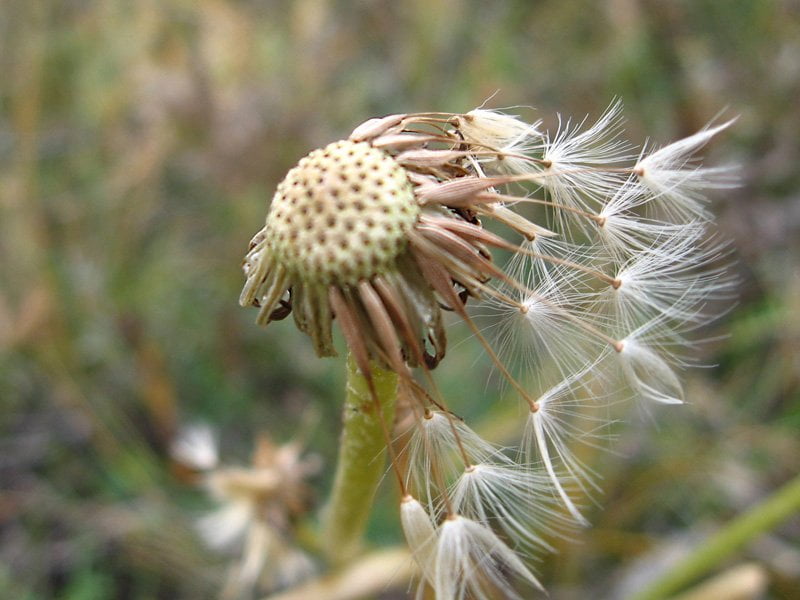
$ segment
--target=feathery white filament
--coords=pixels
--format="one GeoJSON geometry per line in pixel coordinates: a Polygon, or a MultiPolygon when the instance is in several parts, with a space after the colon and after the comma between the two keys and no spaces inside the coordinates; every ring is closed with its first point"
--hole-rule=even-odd
{"type": "Polygon", "coordinates": [[[529,293],[516,292],[521,309],[492,300],[487,301],[488,314],[499,316],[497,326],[498,351],[510,365],[517,365],[525,373],[541,372],[547,368],[552,368],[565,377],[578,370],[601,352],[604,342],[588,332],[581,324],[593,320],[586,312],[585,305],[592,295],[586,285],[587,274],[572,268],[556,265],[535,267],[541,275],[531,277],[539,280],[529,293]]]}
{"type": "Polygon", "coordinates": [[[461,131],[465,139],[493,152],[479,158],[479,162],[487,169],[492,169],[502,173],[517,174],[536,172],[536,165],[529,156],[540,151],[543,137],[539,129],[541,121],[528,124],[514,116],[487,109],[476,109],[464,115],[461,125],[461,131]]]}
{"type": "Polygon", "coordinates": [[[698,240],[683,236],[636,254],[619,268],[614,276],[619,283],[619,287],[607,289],[598,296],[598,311],[606,306],[610,308],[620,329],[630,331],[653,319],[658,318],[682,328],[691,323],[702,323],[708,319],[704,306],[709,301],[731,297],[735,281],[727,276],[723,267],[710,267],[711,263],[720,258],[724,251],[723,247],[707,240],[698,240]]]}
{"type": "Polygon", "coordinates": [[[512,115],[493,110],[479,108],[466,113],[459,121],[459,127],[466,140],[479,146],[509,152],[512,148],[519,152],[526,153],[537,147],[530,141],[541,139],[541,134],[538,129],[540,121],[529,124],[512,115]]]}
{"type": "Polygon", "coordinates": [[[669,364],[658,352],[641,341],[635,333],[622,341],[622,349],[618,355],[623,372],[629,385],[644,399],[666,404],[683,404],[683,391],[681,382],[669,364]]]}
{"type": "Polygon", "coordinates": [[[656,246],[664,246],[675,241],[686,239],[696,239],[703,234],[706,225],[703,221],[696,219],[676,223],[643,216],[637,212],[645,205],[652,201],[652,197],[642,186],[629,182],[618,190],[602,208],[598,214],[600,221],[596,229],[599,241],[611,255],[623,260],[641,251],[647,251],[656,246]]]}
{"type": "Polygon", "coordinates": [[[571,524],[556,507],[547,476],[532,469],[510,464],[479,463],[466,468],[452,489],[451,501],[455,511],[487,526],[494,525],[502,529],[509,538],[528,550],[554,550],[543,537],[563,536],[571,524]]]}
{"type": "Polygon", "coordinates": [[[439,486],[446,485],[456,477],[466,466],[462,451],[467,455],[466,459],[470,462],[478,462],[503,456],[496,447],[484,440],[456,417],[439,411],[433,411],[424,417],[419,419],[408,446],[409,467],[407,484],[411,484],[420,496],[431,506],[442,491],[439,486]]]}
{"type": "MultiPolygon", "coordinates": [[[[582,515],[569,495],[565,490],[561,482],[561,478],[556,474],[548,445],[548,439],[554,440],[552,444],[556,445],[559,456],[568,455],[561,439],[546,431],[545,426],[544,415],[540,412],[532,412],[529,417],[529,421],[540,457],[548,475],[558,494],[569,512],[578,523],[584,526],[588,526],[588,522],[582,515]]],[[[566,462],[562,456],[562,462],[566,462]]]]}
{"type": "Polygon", "coordinates": [[[703,193],[706,189],[731,187],[735,183],[730,168],[712,168],[700,167],[693,163],[692,156],[695,152],[707,144],[711,138],[731,125],[735,118],[717,126],[703,129],[693,135],[665,146],[645,156],[637,162],[633,169],[642,184],[649,189],[662,204],[667,214],[679,221],[694,217],[709,218],[704,205],[705,200],[703,193]]]}
{"type": "Polygon", "coordinates": [[[595,362],[586,365],[583,369],[547,390],[536,400],[536,410],[530,411],[525,427],[520,448],[520,456],[528,464],[533,464],[536,457],[543,466],[558,496],[574,519],[581,525],[588,525],[561,481],[576,485],[589,496],[589,487],[600,491],[595,481],[597,475],[576,457],[569,445],[579,442],[594,446],[598,445],[600,436],[596,431],[607,425],[607,421],[587,414],[585,403],[577,395],[590,392],[584,386],[584,378],[599,365],[595,362]],[[588,428],[583,430],[577,423],[582,421],[588,428]],[[563,474],[557,473],[557,467],[563,470],[563,474]]]}
{"type": "Polygon", "coordinates": [[[464,600],[468,598],[479,600],[491,600],[498,597],[521,599],[510,583],[516,576],[534,588],[543,591],[541,584],[521,560],[489,527],[459,515],[452,515],[445,520],[440,529],[436,555],[434,587],[437,598],[441,600],[464,600]]]}
{"type": "MultiPolygon", "coordinates": [[[[577,124],[568,119],[564,122],[559,114],[559,127],[552,137],[548,131],[543,147],[542,158],[547,166],[542,172],[541,184],[550,191],[552,198],[556,204],[592,211],[607,196],[612,194],[628,176],[622,172],[607,167],[630,159],[630,146],[617,137],[621,128],[621,103],[615,101],[593,125],[584,131],[580,131],[585,121],[577,124]]],[[[559,216],[566,216],[571,213],[562,212],[559,216]]]]}

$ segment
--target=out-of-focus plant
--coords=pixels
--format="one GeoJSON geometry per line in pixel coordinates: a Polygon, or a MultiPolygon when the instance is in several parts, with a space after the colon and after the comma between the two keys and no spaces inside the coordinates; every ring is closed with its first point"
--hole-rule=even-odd
{"type": "Polygon", "coordinates": [[[215,436],[208,426],[196,425],[185,429],[172,445],[172,454],[176,461],[196,474],[200,482],[220,506],[197,522],[197,527],[205,542],[214,550],[233,553],[237,556],[221,594],[222,598],[238,598],[251,594],[256,587],[268,590],[285,588],[309,577],[316,570],[311,558],[298,548],[293,537],[294,521],[308,513],[310,491],[306,479],[320,469],[319,461],[313,458],[301,458],[302,448],[297,440],[277,447],[266,435],[259,436],[250,467],[227,466],[220,464],[215,436]]]}

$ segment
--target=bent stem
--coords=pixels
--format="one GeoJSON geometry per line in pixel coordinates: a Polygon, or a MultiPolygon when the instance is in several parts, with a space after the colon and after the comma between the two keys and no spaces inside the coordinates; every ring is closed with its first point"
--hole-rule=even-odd
{"type": "Polygon", "coordinates": [[[366,381],[350,355],[347,362],[347,384],[343,418],[343,430],[340,442],[337,468],[332,492],[323,520],[322,542],[323,550],[331,564],[338,566],[348,561],[358,552],[376,490],[385,471],[385,446],[384,427],[391,431],[394,418],[397,393],[397,375],[372,364],[371,369],[374,386],[384,421],[382,425],[366,381]]]}
{"type": "Polygon", "coordinates": [[[657,580],[640,593],[634,595],[630,600],[659,600],[670,597],[684,587],[716,567],[737,550],[759,535],[768,531],[790,516],[800,511],[800,476],[797,476],[766,500],[732,521],[703,545],[688,556],[663,577],[657,580]]]}

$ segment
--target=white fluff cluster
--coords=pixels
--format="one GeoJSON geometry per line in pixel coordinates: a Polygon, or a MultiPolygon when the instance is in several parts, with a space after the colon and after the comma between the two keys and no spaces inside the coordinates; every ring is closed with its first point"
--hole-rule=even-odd
{"type": "Polygon", "coordinates": [[[725,247],[713,237],[705,191],[731,185],[730,169],[702,167],[694,154],[732,122],[709,126],[687,138],[659,148],[636,149],[621,139],[621,106],[616,102],[592,125],[561,119],[554,133],[500,112],[478,109],[450,120],[473,153],[473,167],[483,177],[517,177],[528,186],[525,196],[505,196],[493,187],[481,193],[486,202],[481,211],[526,236],[493,289],[479,318],[491,318],[497,355],[493,358],[526,404],[527,416],[521,419],[518,448],[499,448],[481,438],[441,403],[415,416],[402,459],[407,489],[401,505],[402,525],[425,582],[440,599],[519,597],[516,583],[541,588],[523,558],[551,548],[548,540],[586,522],[579,505],[598,489],[597,476],[574,452],[577,444],[599,445],[606,441],[612,404],[631,395],[646,403],[679,404],[685,400],[679,371],[687,365],[688,334],[718,317],[735,286],[724,267],[725,247]]]}

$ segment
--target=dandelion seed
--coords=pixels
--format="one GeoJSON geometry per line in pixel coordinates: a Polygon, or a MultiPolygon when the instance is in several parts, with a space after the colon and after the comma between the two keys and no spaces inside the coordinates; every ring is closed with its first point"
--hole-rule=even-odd
{"type": "Polygon", "coordinates": [[[643,216],[638,211],[652,201],[653,197],[646,189],[634,183],[628,182],[602,207],[598,214],[600,220],[596,230],[601,245],[620,263],[642,252],[648,252],[660,247],[668,250],[674,244],[681,244],[695,242],[706,234],[707,223],[704,219],[696,218],[675,221],[643,216]]]}
{"type": "Polygon", "coordinates": [[[604,342],[585,330],[580,323],[590,319],[584,308],[587,296],[585,289],[580,291],[581,282],[586,280],[585,274],[580,271],[557,266],[543,271],[544,275],[534,276],[529,290],[516,293],[518,306],[510,306],[506,303],[492,299],[488,303],[488,316],[500,317],[497,334],[500,353],[509,364],[520,364],[519,370],[529,373],[539,372],[552,365],[563,377],[573,373],[602,350],[604,342]]]}
{"type": "Polygon", "coordinates": [[[597,430],[607,427],[609,423],[605,420],[586,414],[584,403],[578,396],[579,392],[591,393],[583,388],[583,381],[598,364],[590,362],[581,370],[562,380],[539,396],[529,414],[525,426],[520,448],[520,454],[523,464],[541,463],[557,496],[577,523],[584,526],[589,525],[565,487],[575,483],[587,496],[600,489],[596,482],[597,474],[575,456],[572,447],[576,442],[597,446],[604,437],[597,430]],[[589,426],[584,428],[578,426],[581,421],[589,426]]]}
{"type": "Polygon", "coordinates": [[[552,546],[543,538],[564,536],[570,525],[562,513],[555,508],[553,497],[549,493],[550,488],[546,475],[511,464],[478,463],[467,467],[454,485],[451,494],[452,507],[456,512],[488,527],[494,525],[498,527],[519,546],[532,552],[541,551],[553,551],[552,546]]]}
{"type": "Polygon", "coordinates": [[[543,138],[540,131],[541,121],[528,124],[511,115],[496,111],[483,109],[476,109],[457,118],[460,131],[469,142],[485,149],[485,155],[479,157],[479,162],[491,169],[496,169],[500,172],[515,173],[533,172],[529,155],[542,147],[543,138]]]}
{"type": "Polygon", "coordinates": [[[597,311],[607,307],[613,311],[613,319],[625,329],[632,330],[655,318],[684,324],[704,322],[708,316],[704,305],[711,301],[730,298],[735,281],[726,274],[724,267],[711,265],[725,254],[724,246],[705,240],[694,239],[685,235],[665,243],[640,252],[621,265],[613,277],[620,282],[617,287],[608,289],[601,293],[595,306],[597,311]]]}
{"type": "MultiPolygon", "coordinates": [[[[512,115],[498,111],[478,108],[458,117],[456,125],[470,143],[489,148],[496,148],[505,149],[517,146],[524,140],[534,138],[542,139],[539,129],[541,121],[529,124],[512,115]]],[[[531,147],[524,150],[530,151],[531,147]]]]}
{"type": "Polygon", "coordinates": [[[621,349],[618,354],[623,372],[630,386],[644,398],[653,401],[666,404],[683,404],[683,390],[680,380],[668,363],[656,350],[644,344],[633,335],[621,341],[621,349]]]}
{"type": "Polygon", "coordinates": [[[515,592],[512,582],[516,577],[537,590],[543,590],[541,584],[521,560],[490,528],[459,515],[454,515],[443,522],[439,536],[435,565],[435,588],[437,598],[459,600],[470,598],[481,600],[499,597],[523,598],[515,592]]]}
{"type": "Polygon", "coordinates": [[[431,506],[443,491],[441,487],[443,482],[451,481],[460,474],[465,465],[465,460],[470,463],[495,459],[502,460],[500,449],[485,441],[462,422],[440,411],[429,411],[421,420],[415,428],[407,449],[409,468],[407,473],[408,483],[421,493],[431,506]]]}
{"type": "Polygon", "coordinates": [[[655,200],[659,202],[673,219],[679,221],[694,217],[709,218],[705,208],[704,192],[709,189],[732,187],[735,183],[731,169],[726,167],[709,168],[696,166],[693,162],[693,154],[708,143],[715,135],[728,128],[736,120],[734,119],[714,127],[705,128],[693,135],[665,146],[639,160],[633,169],[640,182],[653,192],[655,200]]]}
{"type": "Polygon", "coordinates": [[[433,584],[435,579],[435,562],[437,535],[430,517],[420,502],[410,496],[402,498],[400,513],[403,531],[412,554],[424,577],[429,583],[433,584]]]}
{"type": "MultiPolygon", "coordinates": [[[[551,194],[553,201],[559,205],[586,210],[593,210],[618,188],[627,176],[624,171],[608,167],[630,160],[630,146],[617,138],[621,128],[621,103],[616,102],[588,129],[581,131],[583,123],[575,124],[569,119],[564,122],[559,115],[559,128],[554,136],[545,142],[542,157],[544,164],[542,184],[551,194]]],[[[570,216],[570,212],[559,212],[558,217],[570,216]]]]}

